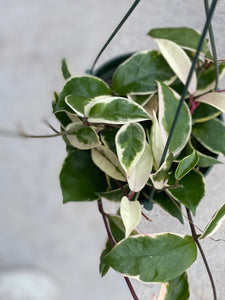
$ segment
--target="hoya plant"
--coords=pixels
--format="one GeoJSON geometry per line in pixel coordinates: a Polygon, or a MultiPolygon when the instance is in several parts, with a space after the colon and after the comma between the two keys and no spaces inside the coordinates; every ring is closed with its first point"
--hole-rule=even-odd
{"type": "Polygon", "coordinates": [[[100,256],[100,272],[103,277],[110,267],[124,275],[134,299],[138,299],[130,283],[129,278],[134,278],[145,283],[161,283],[159,299],[189,299],[189,291],[187,270],[197,258],[197,248],[201,249],[200,240],[211,236],[217,230],[225,216],[225,205],[218,209],[204,229],[196,230],[192,219],[205,193],[205,184],[204,175],[212,165],[219,164],[218,155],[225,155],[225,127],[221,115],[225,110],[225,92],[218,89],[215,72],[221,79],[225,72],[225,61],[220,60],[214,64],[208,40],[195,30],[190,28],[156,28],[147,33],[155,41],[156,49],[138,52],[128,57],[119,65],[107,81],[98,76],[98,72],[77,77],[72,77],[64,60],[61,68],[66,82],[60,93],[55,93],[53,104],[53,111],[60,124],[61,132],[57,135],[62,135],[66,145],[67,154],[60,173],[60,181],[63,197],[63,203],[71,202],[96,201],[103,219],[107,235],[106,245],[100,256]],[[141,233],[137,228],[141,218],[148,218],[146,210],[153,211],[156,204],[183,225],[186,218],[190,223],[192,234],[178,234],[174,232],[164,232],[152,234],[141,233]],[[117,202],[119,208],[117,214],[106,213],[103,208],[102,199],[117,202]],[[199,42],[202,38],[202,46],[200,50],[199,42]]]}

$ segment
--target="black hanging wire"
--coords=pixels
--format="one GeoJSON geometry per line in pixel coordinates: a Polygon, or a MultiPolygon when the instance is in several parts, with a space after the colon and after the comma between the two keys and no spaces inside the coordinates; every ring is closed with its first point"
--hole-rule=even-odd
{"type": "MultiPolygon", "coordinates": [[[[196,52],[195,56],[194,56],[190,71],[189,72],[188,77],[181,96],[179,103],[169,134],[164,150],[162,156],[160,163],[160,167],[162,165],[166,157],[169,147],[172,138],[174,133],[175,129],[181,110],[183,104],[188,90],[189,85],[197,63],[199,55],[201,51],[207,32],[211,24],[211,20],[217,4],[218,0],[213,0],[210,8],[207,14],[206,22],[205,23],[199,43],[196,52]]],[[[149,201],[151,201],[155,193],[156,189],[153,187],[150,194],[149,199],[149,201]]]]}
{"type": "MultiPolygon", "coordinates": [[[[219,67],[218,63],[216,47],[215,42],[213,30],[212,23],[210,23],[209,27],[209,31],[210,41],[212,49],[213,57],[215,68],[216,81],[215,85],[215,89],[216,91],[220,89],[218,88],[219,80],[219,67]]],[[[209,5],[208,0],[204,0],[205,9],[206,15],[208,15],[209,9],[209,5]]]]}
{"type": "Polygon", "coordinates": [[[134,10],[138,4],[141,0],[135,0],[133,4],[130,8],[126,14],[115,29],[102,48],[98,54],[92,65],[91,69],[86,71],[89,74],[93,74],[93,71],[96,64],[101,55],[104,51],[115,36],[123,25],[134,10]]]}

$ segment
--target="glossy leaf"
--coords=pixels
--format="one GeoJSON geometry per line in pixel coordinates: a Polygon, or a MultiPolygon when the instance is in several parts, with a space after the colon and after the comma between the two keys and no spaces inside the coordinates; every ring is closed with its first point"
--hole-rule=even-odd
{"type": "Polygon", "coordinates": [[[100,79],[96,77],[88,75],[80,77],[75,77],[69,80],[64,87],[55,106],[54,111],[54,112],[63,111],[73,111],[66,105],[65,100],[66,96],[73,95],[77,95],[81,97],[90,98],[92,98],[97,97],[103,95],[110,95],[111,91],[109,87],[100,79]]]}
{"type": "Polygon", "coordinates": [[[145,149],[142,155],[139,160],[135,166],[131,171],[128,177],[127,178],[130,189],[132,191],[138,192],[139,191],[144,187],[149,179],[153,164],[153,158],[151,150],[149,145],[146,141],[145,145],[145,149]]]}
{"type": "Polygon", "coordinates": [[[95,165],[92,161],[90,152],[82,150],[74,150],[69,153],[63,164],[60,174],[60,183],[63,195],[63,203],[71,201],[91,201],[99,199],[99,196],[96,195],[96,192],[102,192],[106,190],[107,186],[105,176],[95,165]]]}
{"type": "MultiPolygon", "coordinates": [[[[159,97],[159,110],[158,115],[160,128],[164,144],[165,144],[170,131],[179,102],[180,96],[166,85],[162,83],[158,83],[159,97]]],[[[186,103],[184,103],[181,109],[174,133],[169,146],[169,150],[174,153],[174,157],[184,148],[190,136],[191,132],[191,117],[189,109],[186,103]]]]}
{"type": "Polygon", "coordinates": [[[165,60],[161,54],[157,51],[143,51],[135,54],[130,58],[118,67],[113,77],[113,89],[116,93],[120,95],[124,95],[132,93],[137,94],[148,94],[157,91],[156,81],[171,82],[175,79],[174,74],[165,60]]]}
{"type": "Polygon", "coordinates": [[[115,137],[118,131],[118,129],[116,128],[110,129],[106,128],[108,129],[103,129],[100,133],[100,135],[102,143],[115,153],[116,153],[115,137]]]}
{"type": "Polygon", "coordinates": [[[168,282],[162,284],[161,287],[160,293],[158,299],[159,300],[188,300],[189,298],[190,293],[189,292],[189,286],[187,274],[185,271],[183,274],[182,274],[178,277],[168,282]]]}
{"type": "Polygon", "coordinates": [[[154,162],[154,167],[156,171],[159,167],[162,156],[164,149],[164,147],[161,132],[159,126],[158,120],[154,111],[153,112],[153,118],[150,136],[150,141],[151,149],[153,154],[154,162]]]}
{"type": "Polygon", "coordinates": [[[205,94],[202,96],[196,99],[197,102],[204,103],[212,106],[218,109],[224,113],[225,113],[225,93],[212,92],[214,93],[209,93],[205,94]]]}
{"type": "Polygon", "coordinates": [[[67,64],[65,59],[66,58],[62,59],[62,63],[61,68],[63,76],[63,77],[65,80],[69,78],[70,76],[71,78],[71,75],[68,69],[67,64]]]}
{"type": "MultiPolygon", "coordinates": [[[[214,89],[215,87],[216,81],[215,72],[215,68],[214,64],[211,66],[209,66],[205,69],[207,70],[201,70],[200,74],[198,74],[198,81],[197,90],[195,94],[195,96],[201,95],[214,89]]],[[[225,73],[225,62],[221,62],[223,63],[219,63],[219,79],[223,78],[223,77],[225,73]]]]}
{"type": "MultiPolygon", "coordinates": [[[[191,28],[183,27],[179,27],[181,28],[156,28],[149,31],[148,35],[149,35],[154,38],[162,39],[166,39],[171,41],[177,44],[183,48],[188,50],[195,51],[196,51],[201,37],[201,34],[195,30],[191,28]]],[[[206,40],[205,39],[201,52],[205,53],[209,52],[208,44],[206,40]]]]}
{"type": "Polygon", "coordinates": [[[85,113],[84,111],[84,107],[93,100],[90,98],[77,95],[70,95],[65,98],[65,100],[66,104],[79,116],[83,117],[85,113]]]}
{"type": "MultiPolygon", "coordinates": [[[[157,43],[161,53],[171,68],[181,81],[184,85],[186,83],[192,63],[190,59],[183,49],[175,43],[169,40],[163,39],[155,39],[156,43],[157,43]]],[[[197,86],[197,80],[196,73],[194,72],[189,85],[188,90],[191,95],[195,93],[197,86]]]]}
{"type": "Polygon", "coordinates": [[[171,152],[167,155],[165,162],[164,160],[164,162],[160,167],[155,173],[150,175],[150,178],[152,182],[155,189],[160,190],[164,188],[167,184],[168,178],[168,172],[171,167],[173,160],[173,156],[171,152]]]}
{"type": "Polygon", "coordinates": [[[194,124],[192,129],[192,133],[197,140],[207,149],[214,153],[219,154],[225,155],[225,124],[221,121],[218,119],[213,119],[206,122],[198,123],[194,124]]]}
{"type": "Polygon", "coordinates": [[[172,216],[176,218],[183,224],[183,219],[181,211],[181,206],[179,202],[177,202],[174,198],[174,201],[171,200],[165,192],[156,193],[154,195],[153,199],[152,201],[160,206],[161,208],[172,216]],[[176,204],[176,205],[174,204],[175,202],[176,204]]]}
{"type": "Polygon", "coordinates": [[[71,145],[76,148],[84,150],[90,149],[99,146],[100,144],[99,138],[94,128],[86,126],[85,126],[81,123],[69,123],[71,124],[67,125],[66,130],[71,132],[67,135],[67,138],[71,145]]]}
{"type": "Polygon", "coordinates": [[[178,181],[179,180],[182,178],[193,169],[198,162],[199,158],[198,153],[195,151],[194,150],[191,154],[183,158],[178,165],[175,172],[175,177],[178,181]]]}
{"type": "Polygon", "coordinates": [[[129,177],[130,173],[140,159],[145,149],[145,133],[143,127],[138,123],[132,123],[134,124],[123,125],[120,129],[116,135],[116,144],[117,154],[121,165],[129,177]]]}
{"type": "Polygon", "coordinates": [[[200,239],[207,237],[209,237],[213,235],[220,227],[222,223],[225,219],[225,204],[223,204],[221,208],[216,211],[209,223],[204,230],[200,237],[200,239]]]}
{"type": "Polygon", "coordinates": [[[193,114],[192,115],[192,120],[193,124],[196,123],[205,122],[215,118],[221,114],[221,111],[209,105],[203,103],[199,103],[201,104],[195,109],[193,114]]]}
{"type": "Polygon", "coordinates": [[[125,236],[126,238],[129,237],[130,233],[136,228],[139,223],[141,219],[141,210],[140,203],[137,201],[131,201],[126,197],[124,196],[121,201],[120,210],[120,212],[125,229],[125,236]]]}
{"type": "Polygon", "coordinates": [[[190,236],[181,236],[169,233],[160,233],[162,234],[148,235],[139,235],[125,239],[115,246],[104,259],[104,262],[108,265],[126,276],[130,276],[144,282],[166,282],[179,276],[195,261],[197,254],[197,249],[192,237],[190,236]]]}
{"type": "MultiPolygon", "coordinates": [[[[199,171],[193,170],[190,172],[179,181],[179,185],[183,186],[182,187],[178,187],[175,189],[170,189],[166,191],[174,198],[178,201],[182,203],[191,210],[194,215],[195,215],[196,209],[199,203],[203,197],[205,192],[205,182],[204,177],[199,171]]],[[[174,178],[170,177],[169,183],[174,185],[174,178]]]]}
{"type": "Polygon", "coordinates": [[[150,118],[147,113],[141,106],[129,99],[120,97],[100,97],[91,102],[90,104],[85,107],[86,114],[90,123],[97,123],[118,124],[122,124],[134,122],[138,122],[151,119],[150,118]]]}
{"type": "Polygon", "coordinates": [[[95,163],[97,167],[112,178],[122,181],[126,181],[126,177],[124,172],[115,153],[105,146],[98,146],[98,147],[91,150],[91,154],[93,162],[95,163]]]}

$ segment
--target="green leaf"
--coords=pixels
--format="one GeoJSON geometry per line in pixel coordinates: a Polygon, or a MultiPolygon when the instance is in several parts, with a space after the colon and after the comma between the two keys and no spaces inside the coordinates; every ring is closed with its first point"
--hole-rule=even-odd
{"type": "Polygon", "coordinates": [[[91,150],[91,154],[93,162],[97,165],[96,166],[112,178],[122,181],[126,181],[126,176],[123,170],[115,153],[105,146],[98,146],[98,147],[91,150]]]}
{"type": "Polygon", "coordinates": [[[145,133],[143,127],[138,123],[134,123],[132,124],[127,124],[122,126],[119,130],[116,136],[116,144],[117,154],[121,165],[129,177],[130,173],[140,159],[145,149],[145,133]]]}
{"type": "MultiPolygon", "coordinates": [[[[162,83],[158,83],[159,97],[159,111],[158,115],[160,128],[163,139],[164,144],[165,144],[171,128],[177,108],[179,103],[180,97],[177,93],[164,84],[162,83]]],[[[191,115],[188,107],[185,102],[182,106],[173,136],[170,143],[169,148],[170,152],[173,152],[174,157],[184,148],[190,136],[191,132],[191,115]]]]}
{"type": "Polygon", "coordinates": [[[84,107],[93,100],[90,98],[77,95],[70,95],[65,98],[65,100],[66,104],[79,116],[83,117],[85,113],[84,111],[84,107]]]}
{"type": "Polygon", "coordinates": [[[225,155],[225,124],[221,121],[218,119],[213,119],[206,122],[198,123],[194,124],[192,128],[192,133],[199,143],[201,143],[205,148],[214,153],[219,154],[225,155]]]}
{"type": "Polygon", "coordinates": [[[155,173],[150,175],[150,178],[152,182],[155,189],[160,190],[167,185],[167,183],[169,176],[169,172],[168,172],[171,167],[173,160],[173,154],[170,152],[169,152],[164,162],[160,167],[155,173]]]}
{"type": "Polygon", "coordinates": [[[198,162],[199,158],[198,153],[195,151],[192,152],[192,153],[181,160],[176,169],[175,173],[175,177],[178,181],[179,180],[182,178],[193,169],[198,162]]]}
{"type": "Polygon", "coordinates": [[[109,87],[100,79],[96,77],[88,75],[89,76],[75,77],[73,78],[68,81],[64,87],[55,106],[54,111],[54,112],[63,111],[67,110],[65,111],[74,112],[66,105],[65,100],[66,96],[73,95],[75,95],[86,98],[92,98],[104,95],[110,95],[111,91],[109,87]]]}
{"type": "Polygon", "coordinates": [[[156,192],[152,201],[160,206],[161,208],[172,216],[176,218],[183,224],[183,218],[181,212],[181,207],[180,203],[175,200],[174,201],[174,202],[169,198],[165,192],[156,193],[158,192],[156,192]],[[174,204],[175,202],[176,204],[176,205],[174,204]]]}
{"type": "Polygon", "coordinates": [[[100,133],[100,135],[102,143],[115,153],[116,153],[115,137],[118,131],[118,129],[116,128],[112,129],[108,129],[107,127],[107,129],[103,129],[100,133]]]}
{"type": "MultiPolygon", "coordinates": [[[[169,40],[165,39],[155,39],[156,43],[157,43],[161,53],[171,68],[181,81],[184,85],[186,83],[192,63],[190,59],[183,49],[180,46],[173,42],[169,40]]],[[[194,72],[189,85],[188,90],[191,95],[195,93],[197,86],[197,80],[196,73],[194,72]]]]}
{"type": "Polygon", "coordinates": [[[189,292],[189,286],[187,274],[185,271],[183,274],[182,274],[178,277],[166,283],[161,284],[161,288],[158,300],[188,300],[190,295],[189,292]]]}
{"type": "MultiPolygon", "coordinates": [[[[196,170],[192,170],[185,176],[179,181],[179,185],[183,186],[182,187],[178,187],[175,189],[171,189],[167,190],[167,194],[168,193],[174,198],[178,201],[182,203],[191,210],[194,215],[195,215],[196,209],[199,203],[203,197],[205,192],[205,182],[204,177],[200,172],[196,170]]],[[[174,179],[171,174],[169,184],[174,184],[174,179]]]]}
{"type": "Polygon", "coordinates": [[[88,117],[88,122],[93,123],[121,124],[144,121],[145,120],[149,120],[150,118],[145,110],[141,106],[129,99],[120,97],[99,97],[93,101],[85,107],[86,114],[88,117]]]}
{"type": "Polygon", "coordinates": [[[67,64],[65,58],[63,58],[62,61],[61,69],[62,71],[63,77],[65,80],[69,78],[70,76],[71,78],[71,75],[68,69],[67,64]]]}
{"type": "Polygon", "coordinates": [[[220,227],[222,223],[225,219],[225,204],[223,204],[221,208],[216,211],[209,223],[204,230],[200,237],[200,239],[207,237],[209,237],[213,235],[220,227]]]}
{"type": "Polygon", "coordinates": [[[173,72],[161,54],[157,51],[143,51],[135,54],[130,58],[118,67],[113,77],[113,89],[116,93],[120,95],[124,95],[132,93],[137,94],[149,94],[155,92],[157,89],[156,85],[156,81],[171,82],[175,79],[174,73],[173,72]]]}
{"type": "MultiPolygon", "coordinates": [[[[192,28],[181,27],[179,28],[158,28],[150,30],[148,34],[149,35],[154,38],[162,39],[166,39],[171,41],[177,44],[183,48],[187,50],[196,51],[201,37],[201,34],[192,28]]],[[[205,53],[209,52],[208,44],[206,40],[205,39],[201,52],[205,53]]]]}
{"type": "Polygon", "coordinates": [[[211,119],[213,119],[220,115],[222,113],[219,110],[209,105],[202,103],[194,110],[194,112],[192,116],[192,122],[195,123],[205,122],[211,119]]]}
{"type": "Polygon", "coordinates": [[[99,138],[94,128],[86,126],[85,126],[81,123],[69,123],[71,124],[67,125],[66,130],[70,132],[67,136],[67,138],[71,145],[76,148],[83,150],[85,150],[93,148],[99,146],[100,144],[99,138]]]}
{"type": "Polygon", "coordinates": [[[204,103],[212,106],[218,109],[224,113],[225,113],[225,93],[211,92],[213,93],[208,93],[203,95],[196,99],[197,102],[204,103]]]}
{"type": "Polygon", "coordinates": [[[136,228],[139,223],[141,219],[141,210],[140,203],[137,201],[131,201],[126,197],[124,196],[121,201],[120,210],[120,212],[125,229],[125,236],[126,238],[129,237],[130,233],[136,228]]]}
{"type": "Polygon", "coordinates": [[[124,185],[126,186],[123,186],[123,191],[121,188],[113,190],[106,192],[100,192],[96,193],[99,197],[110,201],[116,202],[120,202],[123,196],[124,196],[124,192],[125,190],[127,194],[129,191],[128,185],[124,185]]]}
{"type": "Polygon", "coordinates": [[[143,94],[145,95],[139,94],[131,94],[127,96],[129,97],[127,98],[129,98],[133,101],[137,103],[142,106],[144,106],[151,98],[154,94],[143,94]]]}
{"type": "Polygon", "coordinates": [[[141,190],[146,184],[149,179],[153,164],[153,159],[151,150],[149,145],[146,141],[145,149],[141,157],[135,166],[131,171],[127,179],[129,184],[130,190],[137,192],[141,190]]]}
{"type": "MultiPolygon", "coordinates": [[[[213,63],[213,65],[206,68],[206,70],[202,70],[201,69],[200,74],[196,75],[198,76],[198,81],[197,90],[195,94],[195,96],[201,95],[214,89],[215,87],[216,82],[215,71],[215,66],[213,63]]],[[[225,62],[221,62],[223,63],[219,63],[219,79],[220,79],[224,76],[225,72],[225,62]]]]}
{"type": "Polygon", "coordinates": [[[106,254],[108,254],[108,253],[111,249],[111,247],[109,241],[107,241],[104,249],[100,257],[100,260],[99,271],[102,277],[105,276],[108,271],[110,267],[104,263],[103,259],[106,254]]]}
{"type": "Polygon", "coordinates": [[[99,199],[99,196],[96,195],[96,192],[102,192],[106,190],[107,186],[106,180],[104,175],[95,165],[92,161],[90,152],[82,150],[74,150],[69,153],[63,164],[60,174],[60,183],[63,195],[63,203],[71,201],[91,201],[99,199]]]}
{"type": "Polygon", "coordinates": [[[149,141],[151,146],[151,149],[153,154],[154,162],[154,167],[156,171],[159,167],[162,156],[164,149],[164,147],[161,132],[159,126],[158,120],[157,120],[155,112],[153,110],[153,119],[152,124],[149,141]]]}
{"type": "Polygon", "coordinates": [[[222,163],[215,158],[204,154],[199,152],[200,151],[197,151],[199,156],[199,160],[197,165],[200,167],[205,168],[209,167],[216,164],[220,164],[222,163]]]}
{"type": "Polygon", "coordinates": [[[161,233],[163,234],[147,235],[139,235],[125,239],[115,246],[104,259],[104,262],[108,265],[126,276],[131,276],[143,282],[166,282],[179,276],[194,262],[197,256],[197,249],[192,237],[190,236],[181,236],[169,233],[161,233]]]}

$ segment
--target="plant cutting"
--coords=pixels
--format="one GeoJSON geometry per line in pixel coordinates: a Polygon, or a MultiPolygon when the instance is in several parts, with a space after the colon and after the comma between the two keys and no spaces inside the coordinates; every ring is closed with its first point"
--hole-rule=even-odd
{"type": "MultiPolygon", "coordinates": [[[[146,283],[161,283],[161,290],[158,299],[189,299],[189,294],[187,270],[197,258],[197,247],[202,252],[199,240],[211,236],[219,227],[225,215],[225,206],[219,207],[205,228],[196,230],[191,215],[196,215],[198,206],[204,195],[205,189],[204,173],[212,166],[219,163],[217,154],[225,155],[225,126],[220,117],[225,110],[225,93],[218,90],[217,79],[223,77],[225,70],[225,62],[221,60],[214,62],[209,43],[205,36],[190,28],[159,28],[150,30],[148,34],[156,43],[156,50],[146,50],[127,57],[106,80],[100,70],[78,77],[72,77],[64,60],[62,66],[63,75],[67,82],[60,93],[55,93],[53,104],[53,111],[60,124],[60,130],[52,136],[62,136],[66,145],[67,155],[60,173],[60,182],[64,203],[82,201],[96,201],[106,229],[107,241],[100,258],[100,272],[103,277],[110,267],[123,275],[134,299],[138,299],[128,278],[134,278],[146,283]],[[190,222],[192,235],[167,232],[151,234],[141,233],[137,227],[142,217],[149,220],[146,210],[151,212],[157,204],[179,223],[190,222]],[[105,213],[101,199],[118,202],[118,214],[105,213]]],[[[214,284],[212,280],[214,299],[216,299],[214,284]]],[[[203,258],[208,269],[208,265],[203,254],[203,258]]]]}

